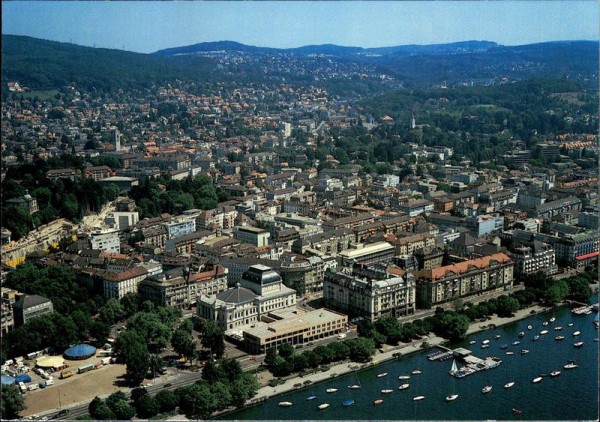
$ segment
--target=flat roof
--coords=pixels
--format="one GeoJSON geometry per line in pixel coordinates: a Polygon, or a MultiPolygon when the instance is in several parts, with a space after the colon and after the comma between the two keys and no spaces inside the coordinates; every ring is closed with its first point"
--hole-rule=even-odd
{"type": "Polygon", "coordinates": [[[245,329],[244,332],[254,337],[262,339],[277,335],[284,335],[304,328],[308,328],[325,323],[339,321],[340,319],[347,320],[347,316],[325,309],[310,311],[302,314],[294,315],[284,319],[270,323],[258,322],[254,328],[245,329]]]}
{"type": "Polygon", "coordinates": [[[394,250],[394,247],[390,243],[386,242],[378,242],[373,244],[372,244],[359,249],[353,250],[347,250],[343,251],[337,254],[346,257],[351,258],[377,252],[388,250],[394,250]]]}

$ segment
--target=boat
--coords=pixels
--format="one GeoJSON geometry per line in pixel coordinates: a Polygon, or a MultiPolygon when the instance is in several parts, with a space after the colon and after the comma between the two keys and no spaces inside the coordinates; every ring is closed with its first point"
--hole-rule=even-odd
{"type": "Polygon", "coordinates": [[[417,396],[413,398],[413,401],[420,401],[425,399],[427,397],[423,396],[417,396]]]}
{"type": "Polygon", "coordinates": [[[482,341],[483,346],[484,345],[489,344],[489,341],[490,340],[486,339],[482,341]]]}
{"type": "Polygon", "coordinates": [[[571,335],[575,336],[579,336],[581,333],[580,331],[576,331],[571,335]]]}
{"type": "Polygon", "coordinates": [[[583,343],[585,342],[582,341],[574,343],[574,347],[578,348],[583,346],[585,344],[583,343]]]}
{"type": "Polygon", "coordinates": [[[382,389],[381,392],[383,394],[389,394],[393,392],[393,390],[391,389],[382,389]]]}
{"type": "Polygon", "coordinates": [[[529,331],[530,330],[532,329],[532,325],[528,325],[527,327],[529,331]]]}
{"type": "Polygon", "coordinates": [[[531,381],[534,383],[538,383],[541,382],[543,377],[539,376],[535,378],[531,381]]]}
{"type": "Polygon", "coordinates": [[[506,384],[504,386],[505,389],[508,389],[514,386],[515,382],[511,382],[513,381],[509,382],[506,384]]]}
{"type": "Polygon", "coordinates": [[[540,335],[544,335],[548,334],[548,330],[542,330],[540,333],[540,335]]]}
{"type": "Polygon", "coordinates": [[[472,340],[470,341],[469,342],[470,345],[476,344],[476,340],[472,340]]]}
{"type": "Polygon", "coordinates": [[[595,339],[594,337],[594,342],[598,342],[599,340],[599,339],[597,336],[595,339]]]}
{"type": "Polygon", "coordinates": [[[562,326],[557,326],[553,329],[556,331],[558,331],[562,330],[562,326]]]}
{"type": "Polygon", "coordinates": [[[280,402],[277,404],[281,407],[290,407],[294,404],[292,402],[284,401],[282,402],[280,402]]]}
{"type": "Polygon", "coordinates": [[[377,399],[373,401],[374,405],[378,405],[384,402],[383,401],[382,399],[377,399]]]}
{"type": "Polygon", "coordinates": [[[578,365],[576,363],[572,362],[571,362],[564,365],[564,369],[574,369],[578,368],[578,365]]]}
{"type": "Polygon", "coordinates": [[[319,410],[323,410],[329,407],[331,405],[327,403],[322,403],[324,404],[320,404],[318,407],[319,410]]]}
{"type": "Polygon", "coordinates": [[[453,401],[457,399],[458,398],[458,394],[452,394],[447,396],[446,397],[446,401],[453,401]]]}
{"type": "Polygon", "coordinates": [[[361,386],[357,384],[352,384],[354,385],[350,385],[349,384],[348,389],[360,389],[361,387],[361,386]]]}
{"type": "Polygon", "coordinates": [[[555,340],[558,341],[564,340],[565,337],[560,335],[558,336],[557,337],[556,335],[555,340]]]}
{"type": "Polygon", "coordinates": [[[554,316],[550,318],[549,322],[551,322],[551,323],[556,321],[556,316],[555,318],[554,316]]]}
{"type": "Polygon", "coordinates": [[[316,399],[317,397],[316,395],[312,395],[310,396],[305,400],[310,401],[316,399]]]}
{"type": "Polygon", "coordinates": [[[338,391],[338,389],[334,388],[330,388],[326,389],[326,392],[329,393],[334,393],[338,391]]]}
{"type": "Polygon", "coordinates": [[[450,375],[454,375],[457,372],[458,368],[456,364],[456,360],[453,360],[452,367],[451,365],[451,370],[449,371],[450,375]]]}
{"type": "Polygon", "coordinates": [[[499,335],[495,335],[494,338],[495,339],[500,339],[501,337],[501,335],[497,334],[499,335]]]}
{"type": "Polygon", "coordinates": [[[348,400],[346,400],[342,403],[344,407],[347,407],[353,405],[355,403],[354,400],[350,399],[348,400]]]}
{"type": "Polygon", "coordinates": [[[482,349],[489,348],[489,344],[482,344],[481,347],[482,349]]]}
{"type": "Polygon", "coordinates": [[[555,377],[560,375],[561,373],[561,371],[557,370],[555,370],[550,373],[550,377],[555,377]]]}
{"type": "Polygon", "coordinates": [[[418,375],[422,373],[422,371],[418,369],[416,369],[412,371],[413,376],[414,375],[418,375]]]}
{"type": "Polygon", "coordinates": [[[547,320],[546,322],[545,320],[543,323],[544,326],[547,326],[548,324],[547,320]]]}
{"type": "Polygon", "coordinates": [[[508,344],[502,344],[500,347],[501,350],[507,349],[508,348],[508,344]]]}
{"type": "Polygon", "coordinates": [[[387,376],[388,374],[386,371],[385,373],[381,373],[376,376],[379,378],[381,378],[387,376]]]}
{"type": "Polygon", "coordinates": [[[529,350],[527,349],[522,349],[520,352],[522,355],[530,353],[529,352],[529,350]]]}
{"type": "Polygon", "coordinates": [[[492,391],[492,386],[486,386],[482,389],[482,393],[484,394],[489,393],[492,391]]]}
{"type": "Polygon", "coordinates": [[[522,410],[516,408],[512,408],[512,411],[517,414],[522,414],[522,410]]]}
{"type": "Polygon", "coordinates": [[[532,339],[532,341],[537,341],[540,337],[539,335],[535,335],[532,339]]]}
{"type": "Polygon", "coordinates": [[[400,380],[405,380],[410,379],[410,376],[408,375],[401,375],[397,378],[400,380]]]}
{"type": "Polygon", "coordinates": [[[596,328],[599,328],[600,322],[599,318],[600,314],[596,314],[596,315],[593,322],[594,322],[596,328]]]}
{"type": "Polygon", "coordinates": [[[398,389],[400,390],[404,390],[409,388],[410,384],[406,383],[401,385],[400,385],[398,389]]]}
{"type": "Polygon", "coordinates": [[[568,326],[571,327],[575,324],[573,323],[568,323],[568,326]]]}
{"type": "Polygon", "coordinates": [[[524,337],[525,335],[524,331],[522,331],[518,333],[518,337],[524,337]]]}
{"type": "Polygon", "coordinates": [[[515,346],[520,344],[520,341],[515,341],[511,344],[515,346]]]}
{"type": "Polygon", "coordinates": [[[514,352],[512,351],[508,351],[507,350],[506,355],[514,355],[514,352]]]}

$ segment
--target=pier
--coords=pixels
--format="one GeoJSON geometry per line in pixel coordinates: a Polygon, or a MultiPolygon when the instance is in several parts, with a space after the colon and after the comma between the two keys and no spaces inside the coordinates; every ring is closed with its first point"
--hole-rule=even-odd
{"type": "Polygon", "coordinates": [[[463,378],[474,373],[494,368],[498,366],[502,363],[502,360],[496,357],[486,357],[483,359],[473,356],[471,350],[463,348],[458,348],[454,350],[447,349],[449,350],[443,354],[448,354],[461,360],[466,364],[455,371],[450,371],[450,375],[451,375],[457,378],[463,378]]]}

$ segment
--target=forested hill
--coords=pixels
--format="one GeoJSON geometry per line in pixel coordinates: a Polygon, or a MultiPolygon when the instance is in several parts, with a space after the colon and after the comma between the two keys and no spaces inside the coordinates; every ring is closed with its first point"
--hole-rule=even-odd
{"type": "Polygon", "coordinates": [[[179,80],[201,83],[228,82],[237,83],[266,83],[276,85],[283,83],[324,86],[333,94],[370,94],[395,87],[430,86],[445,82],[449,85],[458,84],[483,84],[494,83],[502,79],[517,80],[537,76],[565,78],[586,82],[589,87],[597,90],[598,74],[598,42],[585,41],[557,42],[508,47],[487,41],[469,41],[449,44],[400,46],[367,49],[332,45],[318,45],[287,49],[256,47],[228,41],[198,44],[164,50],[149,55],[109,49],[87,47],[20,36],[2,35],[2,81],[4,90],[8,81],[16,81],[34,90],[59,88],[74,82],[81,89],[95,90],[137,89],[179,80]]]}

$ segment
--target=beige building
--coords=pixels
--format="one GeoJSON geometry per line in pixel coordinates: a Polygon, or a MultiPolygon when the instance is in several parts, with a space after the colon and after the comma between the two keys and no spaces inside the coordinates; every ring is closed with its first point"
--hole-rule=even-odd
{"type": "Polygon", "coordinates": [[[417,303],[420,308],[429,308],[448,301],[477,294],[482,292],[496,290],[507,290],[512,288],[514,263],[504,252],[433,269],[418,271],[412,271],[417,281],[417,303]]]}
{"type": "Polygon", "coordinates": [[[243,243],[247,243],[259,247],[267,246],[269,243],[270,234],[267,230],[259,228],[251,227],[234,227],[234,238],[238,240],[243,243]]]}
{"type": "Polygon", "coordinates": [[[346,250],[338,253],[338,264],[342,266],[348,266],[354,263],[372,264],[391,260],[395,254],[394,247],[387,242],[376,242],[378,243],[369,244],[360,248],[346,250]]]}
{"type": "Polygon", "coordinates": [[[374,321],[383,317],[398,317],[415,313],[416,293],[415,282],[411,275],[407,274],[403,277],[394,277],[381,280],[375,280],[362,277],[358,277],[338,271],[330,271],[326,273],[323,289],[323,297],[326,306],[340,311],[354,317],[363,317],[374,321]]]}
{"type": "Polygon", "coordinates": [[[393,242],[395,249],[396,255],[403,255],[412,254],[418,249],[429,247],[435,245],[435,236],[427,232],[413,235],[400,238],[393,242]]]}
{"type": "Polygon", "coordinates": [[[245,347],[248,352],[255,354],[265,353],[269,349],[287,343],[294,345],[302,344],[336,335],[346,330],[348,320],[347,316],[325,309],[320,309],[302,313],[295,311],[271,312],[266,317],[273,322],[257,322],[254,326],[244,330],[243,335],[245,347]]]}
{"type": "Polygon", "coordinates": [[[121,299],[126,294],[130,292],[137,293],[139,283],[146,278],[148,274],[148,270],[142,266],[139,266],[118,272],[109,272],[104,276],[103,283],[103,289],[104,297],[109,298],[121,299]]]}
{"type": "Polygon", "coordinates": [[[218,294],[207,296],[201,295],[198,300],[197,307],[198,316],[205,319],[214,321],[228,333],[240,333],[243,327],[255,323],[268,313],[276,310],[292,308],[296,306],[296,291],[283,285],[280,275],[269,267],[260,264],[251,266],[248,270],[244,272],[240,281],[236,286],[218,294]]]}

